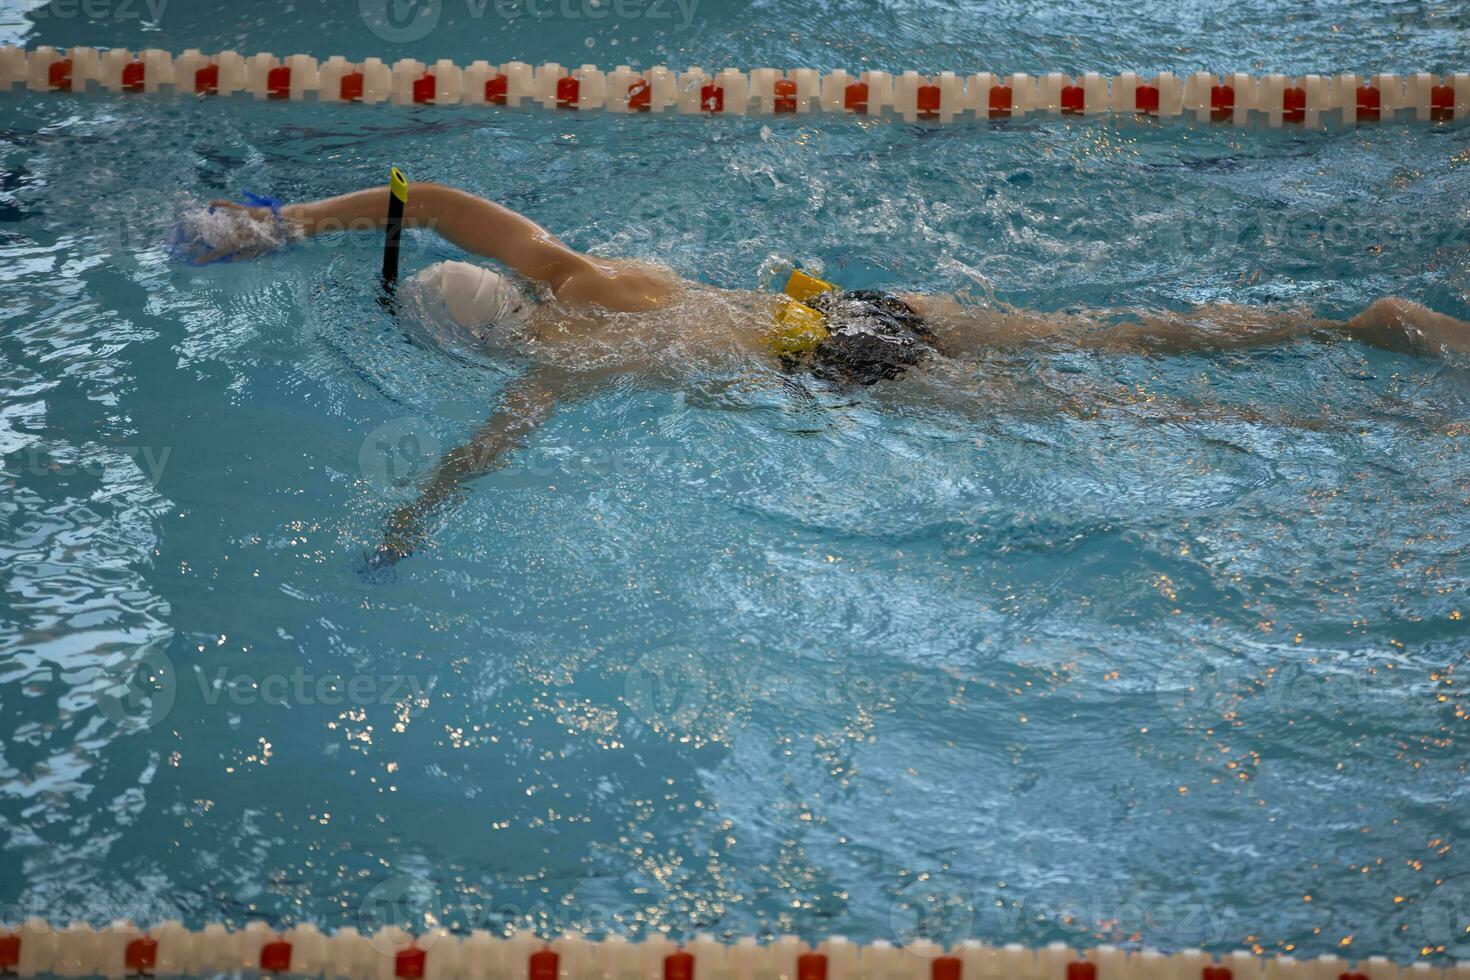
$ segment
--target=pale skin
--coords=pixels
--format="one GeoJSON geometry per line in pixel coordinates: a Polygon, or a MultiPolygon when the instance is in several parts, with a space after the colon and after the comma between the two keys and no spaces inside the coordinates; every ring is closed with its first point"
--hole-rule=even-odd
{"type": "MultiPolygon", "coordinates": [[[[767,293],[720,290],[684,280],[670,270],[652,263],[589,256],[571,249],[534,221],[491,201],[441,184],[411,183],[405,215],[405,227],[431,229],[458,248],[496,261],[548,291],[555,300],[526,326],[543,350],[571,349],[590,342],[626,347],[627,358],[608,370],[658,374],[660,369],[647,354],[666,340],[712,359],[769,358],[763,340],[775,300],[767,293]],[[676,307],[687,314],[692,297],[701,300],[696,316],[658,316],[676,307]]],[[[1382,298],[1351,319],[1338,321],[1243,306],[1208,306],[1186,313],[1144,314],[1108,310],[1076,315],[975,308],[948,297],[905,294],[903,299],[927,320],[945,353],[954,356],[1048,342],[1073,348],[1170,353],[1235,349],[1287,342],[1308,334],[1335,334],[1383,348],[1411,352],[1470,351],[1470,324],[1401,298],[1382,298]]],[[[425,541],[427,521],[553,414],[559,396],[580,379],[550,358],[507,387],[498,409],[466,444],[448,452],[422,486],[418,498],[391,515],[376,559],[390,563],[412,552],[425,541]]],[[[322,200],[284,206],[279,216],[303,236],[342,230],[381,228],[385,220],[386,191],[377,187],[322,200]]],[[[272,220],[269,210],[216,200],[211,206],[247,211],[259,221],[272,220]]]]}

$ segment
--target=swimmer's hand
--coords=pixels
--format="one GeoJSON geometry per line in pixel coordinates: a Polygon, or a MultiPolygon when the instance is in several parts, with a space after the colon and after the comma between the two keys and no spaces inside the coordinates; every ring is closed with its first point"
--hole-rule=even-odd
{"type": "Polygon", "coordinates": [[[225,210],[242,212],[254,220],[267,223],[272,217],[272,210],[267,206],[253,206],[223,199],[215,199],[208,202],[208,208],[212,210],[225,210]]]}
{"type": "Polygon", "coordinates": [[[375,548],[363,552],[356,567],[357,574],[365,580],[377,584],[387,584],[397,580],[396,565],[402,560],[409,557],[423,544],[425,537],[416,516],[411,513],[409,508],[401,508],[390,517],[381,543],[375,548]]]}
{"type": "Polygon", "coordinates": [[[302,237],[300,230],[269,205],[247,205],[216,199],[205,208],[195,208],[182,215],[167,239],[168,250],[174,259],[196,266],[253,258],[292,243],[302,237]]]}
{"type": "Polygon", "coordinates": [[[393,565],[415,553],[425,543],[427,536],[418,510],[411,506],[397,508],[390,516],[385,527],[383,540],[370,557],[370,562],[380,567],[393,565]]]}

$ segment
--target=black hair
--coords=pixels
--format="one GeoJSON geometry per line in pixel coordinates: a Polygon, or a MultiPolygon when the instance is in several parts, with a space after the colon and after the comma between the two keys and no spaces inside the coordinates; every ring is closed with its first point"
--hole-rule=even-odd
{"type": "Polygon", "coordinates": [[[824,315],[828,336],[813,351],[802,355],[789,355],[782,361],[788,368],[808,370],[821,379],[844,386],[857,385],[866,386],[897,377],[906,369],[919,364],[937,352],[934,335],[921,316],[902,300],[891,294],[869,289],[844,292],[830,291],[814,297],[808,304],[824,315]]]}

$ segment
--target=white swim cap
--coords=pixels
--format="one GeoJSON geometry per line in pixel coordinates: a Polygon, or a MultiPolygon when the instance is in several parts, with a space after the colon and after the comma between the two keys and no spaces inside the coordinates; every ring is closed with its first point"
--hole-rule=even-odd
{"type": "Polygon", "coordinates": [[[413,274],[409,282],[429,298],[442,301],[451,319],[460,326],[473,331],[501,324],[514,323],[524,319],[529,313],[529,306],[518,288],[506,277],[490,269],[462,261],[442,261],[413,274]]]}

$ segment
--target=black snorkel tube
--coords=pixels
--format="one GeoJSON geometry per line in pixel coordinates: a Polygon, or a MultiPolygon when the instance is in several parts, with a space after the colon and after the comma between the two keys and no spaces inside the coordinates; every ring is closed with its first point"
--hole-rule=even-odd
{"type": "Polygon", "coordinates": [[[408,193],[408,187],[405,177],[397,167],[391,167],[390,172],[390,193],[388,206],[382,270],[380,280],[383,294],[382,301],[392,310],[399,268],[400,242],[408,193]]]}

